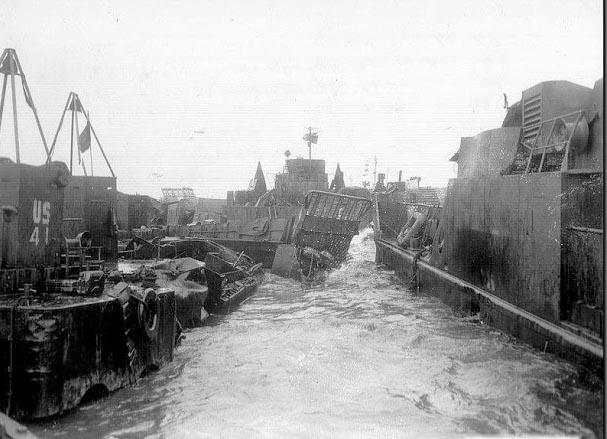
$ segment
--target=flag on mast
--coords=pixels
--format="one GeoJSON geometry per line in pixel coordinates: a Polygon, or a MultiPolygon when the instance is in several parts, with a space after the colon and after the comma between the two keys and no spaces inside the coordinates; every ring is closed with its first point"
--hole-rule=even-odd
{"type": "Polygon", "coordinates": [[[79,133],[78,140],[78,147],[80,152],[84,152],[88,150],[90,148],[91,142],[90,128],[90,124],[87,120],[87,123],[84,129],[80,135],[79,133]]]}
{"type": "Polygon", "coordinates": [[[76,111],[81,113],[84,114],[84,110],[80,101],[76,94],[72,100],[68,109],[72,111],[76,111]]]}

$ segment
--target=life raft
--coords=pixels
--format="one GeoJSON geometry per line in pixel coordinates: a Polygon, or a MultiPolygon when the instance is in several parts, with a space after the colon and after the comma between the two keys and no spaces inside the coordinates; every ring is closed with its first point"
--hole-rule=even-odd
{"type": "Polygon", "coordinates": [[[147,288],[144,292],[143,297],[139,301],[137,315],[139,324],[149,339],[151,340],[156,338],[158,331],[158,302],[156,292],[151,288],[147,288]]]}

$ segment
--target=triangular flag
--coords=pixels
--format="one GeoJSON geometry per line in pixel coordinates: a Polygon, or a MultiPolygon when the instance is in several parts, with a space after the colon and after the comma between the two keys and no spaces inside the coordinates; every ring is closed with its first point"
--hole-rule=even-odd
{"type": "Polygon", "coordinates": [[[0,73],[6,75],[10,74],[10,64],[11,60],[9,52],[5,51],[1,60],[0,58],[0,73]]]}
{"type": "Polygon", "coordinates": [[[69,107],[69,110],[73,111],[77,111],[83,113],[84,115],[84,110],[79,99],[77,95],[75,95],[75,96],[72,100],[69,107]]]}
{"type": "Polygon", "coordinates": [[[79,151],[84,152],[89,149],[91,144],[90,128],[90,124],[88,121],[84,129],[80,135],[79,133],[78,140],[78,145],[79,151]]]}

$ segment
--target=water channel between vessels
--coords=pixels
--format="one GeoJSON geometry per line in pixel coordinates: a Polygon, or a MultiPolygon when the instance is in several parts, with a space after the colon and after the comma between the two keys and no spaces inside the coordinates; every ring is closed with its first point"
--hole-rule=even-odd
{"type": "Polygon", "coordinates": [[[353,239],[348,264],[330,274],[323,284],[306,290],[297,282],[268,274],[259,291],[229,316],[214,319],[207,326],[188,331],[173,363],[144,377],[133,387],[120,390],[106,398],[85,405],[51,422],[28,425],[40,437],[71,438],[255,438],[460,437],[484,435],[547,434],[575,434],[590,438],[602,436],[602,384],[582,383],[574,366],[515,341],[500,332],[457,313],[433,298],[415,294],[399,284],[391,272],[374,266],[374,244],[367,231],[353,239]]]}

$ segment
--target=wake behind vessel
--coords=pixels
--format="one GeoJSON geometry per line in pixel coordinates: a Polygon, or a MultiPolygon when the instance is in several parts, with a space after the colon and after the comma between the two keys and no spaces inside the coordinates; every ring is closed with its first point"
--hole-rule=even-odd
{"type": "Polygon", "coordinates": [[[439,296],[446,302],[473,312],[480,312],[481,319],[546,351],[554,352],[598,371],[603,364],[604,314],[603,242],[603,81],[599,80],[592,89],[564,81],[543,82],[523,92],[521,101],[509,108],[502,127],[483,132],[473,138],[462,138],[459,150],[452,159],[458,164],[458,177],[450,181],[444,205],[423,205],[406,201],[407,190],[390,190],[376,195],[375,216],[377,261],[393,268],[400,277],[413,281],[417,288],[439,296]]]}

